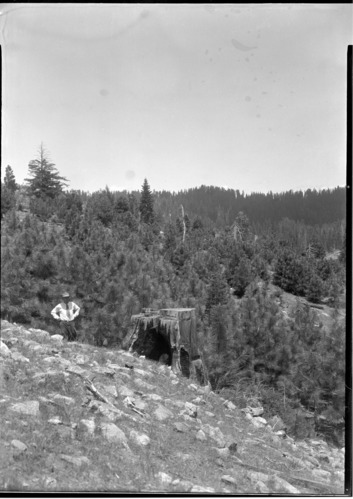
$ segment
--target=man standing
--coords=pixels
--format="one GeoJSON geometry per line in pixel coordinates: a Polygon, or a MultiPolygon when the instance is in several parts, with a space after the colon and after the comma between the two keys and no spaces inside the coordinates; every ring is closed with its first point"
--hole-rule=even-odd
{"type": "Polygon", "coordinates": [[[77,338],[77,332],[75,326],[74,319],[79,315],[80,309],[74,302],[70,301],[70,297],[69,293],[65,292],[62,295],[62,302],[57,305],[51,312],[51,314],[56,320],[60,320],[60,326],[64,337],[66,337],[68,341],[75,341],[77,338]]]}

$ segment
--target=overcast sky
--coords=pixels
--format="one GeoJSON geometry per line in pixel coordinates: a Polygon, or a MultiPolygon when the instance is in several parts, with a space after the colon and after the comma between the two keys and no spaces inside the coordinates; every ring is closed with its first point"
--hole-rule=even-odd
{"type": "Polygon", "coordinates": [[[28,176],[28,162],[37,156],[38,147],[42,141],[60,173],[70,180],[69,188],[94,192],[107,186],[114,190],[139,190],[146,177],[152,189],[176,191],[205,184],[254,192],[331,188],[346,185],[346,82],[347,48],[352,42],[352,6],[348,4],[272,4],[205,4],[1,4],[1,43],[3,48],[2,95],[2,179],[7,164],[11,165],[19,184],[28,176]]]}

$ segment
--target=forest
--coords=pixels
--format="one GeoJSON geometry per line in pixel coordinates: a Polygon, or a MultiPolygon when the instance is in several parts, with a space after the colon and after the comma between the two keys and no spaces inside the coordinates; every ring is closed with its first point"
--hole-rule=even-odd
{"type": "Polygon", "coordinates": [[[1,185],[1,318],[58,334],[58,327],[49,312],[59,301],[62,292],[67,290],[81,309],[77,326],[80,340],[102,347],[119,348],[130,327],[130,317],[146,308],[192,307],[196,309],[198,334],[209,379],[214,390],[223,391],[239,406],[254,403],[261,403],[270,414],[278,414],[286,424],[288,433],[296,436],[305,435],[309,420],[306,414],[330,428],[326,435],[336,444],[345,414],[345,325],[341,314],[345,312],[346,267],[346,196],[344,188],[247,195],[236,190],[203,186],[176,193],[153,191],[146,178],[139,192],[112,192],[108,188],[91,193],[67,189],[68,181],[62,177],[42,145],[37,158],[29,162],[29,177],[22,185],[18,185],[11,166],[7,166],[1,185]],[[328,329],[314,307],[329,306],[332,320],[328,329]],[[283,302],[291,294],[296,304],[288,313],[284,313],[283,302]]]}

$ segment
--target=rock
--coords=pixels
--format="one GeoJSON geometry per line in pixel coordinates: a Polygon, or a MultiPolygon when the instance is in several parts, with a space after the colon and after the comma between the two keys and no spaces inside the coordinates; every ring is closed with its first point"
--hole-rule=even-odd
{"type": "Polygon", "coordinates": [[[176,455],[177,458],[182,461],[187,461],[191,459],[193,457],[189,454],[180,452],[177,452],[176,455]]]}
{"type": "Polygon", "coordinates": [[[159,404],[158,408],[153,413],[157,420],[162,421],[163,421],[172,417],[173,417],[173,413],[169,410],[163,406],[159,404]]]}
{"type": "Polygon", "coordinates": [[[345,479],[345,472],[341,470],[342,471],[336,471],[333,476],[334,478],[334,479],[342,481],[345,479]]]}
{"type": "Polygon", "coordinates": [[[146,434],[141,433],[134,430],[132,430],[129,435],[132,440],[137,444],[140,446],[146,446],[150,445],[151,440],[150,439],[146,434]]]}
{"type": "Polygon", "coordinates": [[[76,364],[80,365],[84,365],[89,363],[90,359],[88,356],[81,354],[79,354],[75,356],[74,359],[73,359],[76,364]]]}
{"type": "Polygon", "coordinates": [[[320,466],[320,464],[318,460],[312,456],[308,455],[306,455],[306,460],[310,462],[313,465],[319,468],[320,466]]]}
{"type": "Polygon", "coordinates": [[[183,401],[179,400],[169,399],[169,398],[164,401],[167,406],[170,405],[175,406],[173,407],[183,408],[185,407],[185,403],[183,401]]]}
{"type": "Polygon", "coordinates": [[[229,475],[223,475],[221,478],[222,481],[229,484],[235,485],[237,484],[236,479],[229,475]]]}
{"type": "Polygon", "coordinates": [[[274,491],[279,492],[283,492],[291,494],[300,494],[300,491],[289,483],[283,479],[275,475],[273,475],[270,480],[270,484],[269,482],[268,485],[270,488],[272,494],[272,489],[271,485],[273,485],[273,487],[274,491]]]}
{"type": "Polygon", "coordinates": [[[207,440],[207,436],[206,435],[204,432],[205,431],[199,430],[196,435],[196,439],[200,441],[205,441],[207,440]]]}
{"type": "Polygon", "coordinates": [[[172,483],[173,479],[169,474],[162,472],[160,472],[156,474],[156,478],[164,485],[168,485],[172,483]]]}
{"type": "Polygon", "coordinates": [[[172,480],[174,481],[170,484],[174,487],[174,491],[177,492],[190,492],[193,486],[192,482],[186,480],[182,480],[176,479],[177,480],[172,480]]]}
{"type": "Polygon", "coordinates": [[[65,439],[72,440],[76,437],[75,432],[71,427],[64,425],[58,425],[56,429],[57,433],[59,434],[61,439],[65,439]]]}
{"type": "Polygon", "coordinates": [[[215,489],[211,487],[207,487],[196,485],[195,485],[191,488],[190,492],[193,493],[204,493],[215,494],[215,489]]]}
{"type": "Polygon", "coordinates": [[[11,352],[12,356],[12,360],[20,362],[28,363],[30,362],[28,358],[22,355],[22,354],[17,351],[13,351],[11,352]]]}
{"type": "Polygon", "coordinates": [[[66,405],[70,405],[69,406],[77,404],[76,403],[76,401],[71,397],[65,396],[60,394],[56,394],[53,398],[54,401],[57,402],[62,402],[66,405]]]}
{"type": "Polygon", "coordinates": [[[245,416],[246,419],[250,421],[254,420],[253,419],[252,415],[250,413],[246,413],[245,416]]]}
{"type": "Polygon", "coordinates": [[[11,441],[12,448],[13,446],[15,450],[21,453],[26,451],[27,450],[27,446],[22,442],[18,440],[15,439],[11,441]]]}
{"type": "Polygon", "coordinates": [[[264,412],[264,411],[263,407],[259,407],[255,408],[251,407],[249,407],[247,408],[249,412],[253,417],[257,417],[262,415],[264,412]]]}
{"type": "Polygon", "coordinates": [[[155,386],[148,383],[139,378],[135,378],[134,381],[136,385],[143,389],[150,390],[155,390],[156,387],[155,386]]]}
{"type": "Polygon", "coordinates": [[[90,435],[93,435],[95,431],[96,426],[94,420],[88,419],[83,419],[81,420],[80,420],[78,428],[80,432],[86,433],[90,435]]]}
{"type": "Polygon", "coordinates": [[[135,406],[138,410],[143,411],[146,409],[147,405],[145,402],[140,399],[135,399],[135,406]]]}
{"type": "Polygon", "coordinates": [[[63,336],[59,334],[54,334],[56,335],[52,335],[50,339],[51,339],[51,341],[57,344],[62,344],[63,342],[64,337],[63,336]]]}
{"type": "Polygon", "coordinates": [[[39,329],[29,328],[29,330],[32,334],[31,333],[31,337],[35,338],[38,341],[46,341],[50,339],[50,334],[46,331],[39,329]]]}
{"type": "Polygon", "coordinates": [[[80,467],[84,465],[88,465],[90,464],[90,460],[86,457],[85,456],[75,457],[69,455],[65,455],[61,454],[59,457],[63,460],[76,467],[80,467]]]}
{"type": "Polygon", "coordinates": [[[53,489],[57,487],[57,480],[55,478],[51,477],[46,477],[43,482],[46,489],[53,489]]]}
{"type": "Polygon", "coordinates": [[[278,416],[273,416],[268,422],[268,423],[274,431],[277,430],[275,431],[285,430],[286,427],[282,419],[278,416]]]}
{"type": "Polygon", "coordinates": [[[154,394],[144,394],[144,398],[149,399],[147,400],[157,401],[161,401],[162,399],[162,397],[160,395],[156,394],[152,393],[154,394]]]}
{"type": "Polygon", "coordinates": [[[265,485],[265,483],[260,480],[258,480],[255,484],[255,492],[257,492],[261,494],[269,494],[270,492],[269,488],[265,485]]]}
{"type": "Polygon", "coordinates": [[[189,402],[186,402],[185,405],[185,409],[186,413],[189,417],[196,418],[197,418],[197,406],[189,402]]]}
{"type": "Polygon", "coordinates": [[[106,403],[94,400],[91,400],[88,406],[90,410],[97,412],[98,412],[103,415],[108,419],[111,421],[115,421],[122,418],[123,416],[128,417],[128,415],[122,411],[106,403]]]}
{"type": "Polygon", "coordinates": [[[231,410],[235,410],[236,408],[236,407],[231,401],[227,400],[226,400],[223,405],[228,409],[231,410]]]}
{"type": "Polygon", "coordinates": [[[202,431],[216,442],[220,447],[225,447],[226,443],[226,439],[221,431],[218,427],[213,427],[210,425],[206,424],[201,427],[202,431]]]}
{"type": "Polygon", "coordinates": [[[120,444],[124,446],[128,445],[127,444],[127,440],[126,436],[123,431],[114,424],[112,423],[108,423],[102,422],[100,426],[100,428],[104,437],[105,438],[110,442],[120,444]]]}
{"type": "Polygon", "coordinates": [[[198,391],[198,386],[194,384],[190,384],[189,383],[188,388],[195,391],[198,391]]]}
{"type": "Polygon", "coordinates": [[[248,474],[249,478],[253,481],[256,482],[260,481],[266,483],[269,479],[270,478],[269,475],[259,472],[250,471],[248,474]]]}
{"type": "Polygon", "coordinates": [[[205,414],[210,417],[215,417],[215,414],[209,411],[205,411],[205,414]]]}
{"type": "Polygon", "coordinates": [[[151,378],[153,375],[151,373],[141,369],[136,368],[135,367],[134,372],[140,375],[141,377],[146,378],[151,378]]]}
{"type": "Polygon", "coordinates": [[[28,402],[17,403],[11,406],[10,409],[11,411],[19,413],[28,415],[39,416],[40,412],[39,407],[39,402],[37,401],[26,401],[28,402]]]}
{"type": "Polygon", "coordinates": [[[48,422],[48,423],[56,425],[63,424],[63,421],[57,416],[54,417],[49,419],[48,422]]]}
{"type": "MultiPolygon", "coordinates": [[[[263,423],[263,418],[257,417],[252,419],[252,424],[257,428],[264,428],[267,422],[263,423]]],[[[265,419],[264,421],[266,421],[265,419]]]]}
{"type": "Polygon", "coordinates": [[[281,438],[285,438],[286,436],[286,432],[284,430],[280,430],[280,431],[275,432],[275,435],[281,438]]]}
{"type": "Polygon", "coordinates": [[[189,426],[186,424],[182,422],[178,422],[174,423],[174,429],[179,432],[184,433],[188,431],[189,430],[189,426]]]}
{"type": "Polygon", "coordinates": [[[11,352],[10,350],[3,341],[0,340],[0,355],[3,357],[11,357],[11,352]]]}
{"type": "Polygon", "coordinates": [[[117,389],[118,394],[123,397],[132,397],[134,396],[134,392],[127,387],[123,385],[122,386],[118,386],[117,389]]]}
{"type": "Polygon", "coordinates": [[[331,478],[331,472],[321,469],[316,469],[316,468],[312,470],[312,474],[317,477],[321,479],[328,480],[332,479],[331,478]]]}
{"type": "Polygon", "coordinates": [[[227,448],[214,448],[218,456],[223,459],[227,459],[230,455],[230,450],[227,448]]]}

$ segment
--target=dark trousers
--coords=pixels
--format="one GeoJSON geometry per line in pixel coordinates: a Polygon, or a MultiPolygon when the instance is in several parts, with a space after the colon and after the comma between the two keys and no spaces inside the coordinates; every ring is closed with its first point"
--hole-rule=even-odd
{"type": "Polygon", "coordinates": [[[60,325],[62,332],[63,336],[69,341],[75,341],[77,338],[77,332],[76,330],[74,321],[69,322],[61,321],[60,325]]]}

